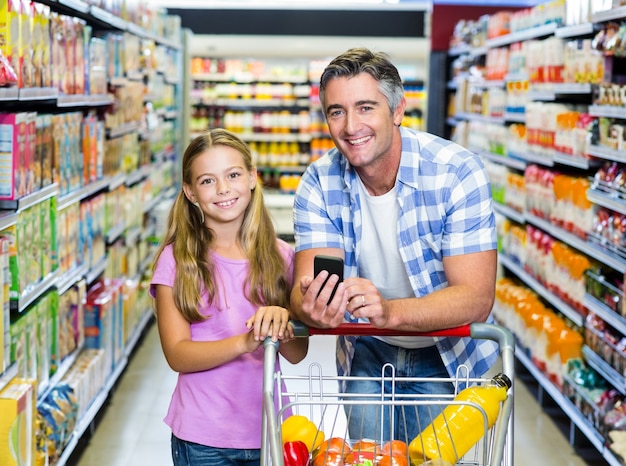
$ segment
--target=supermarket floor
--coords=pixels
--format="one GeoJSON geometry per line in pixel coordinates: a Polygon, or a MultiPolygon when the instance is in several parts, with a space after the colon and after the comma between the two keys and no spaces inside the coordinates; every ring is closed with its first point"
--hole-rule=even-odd
{"type": "MultiPolygon", "coordinates": [[[[81,444],[67,464],[78,466],[171,466],[169,447],[169,430],[162,420],[167,408],[176,377],[167,365],[162,354],[155,325],[150,325],[103,412],[96,421],[91,436],[81,444]]],[[[515,393],[514,458],[516,465],[551,466],[564,466],[603,465],[607,464],[592,448],[574,449],[568,442],[568,425],[558,409],[542,409],[537,402],[536,392],[537,388],[530,376],[520,373],[515,393]]],[[[319,336],[311,339],[309,356],[300,364],[307,368],[312,361],[318,362],[325,367],[334,368],[332,337],[319,336]]],[[[283,368],[285,373],[302,373],[299,365],[283,368]]]]}

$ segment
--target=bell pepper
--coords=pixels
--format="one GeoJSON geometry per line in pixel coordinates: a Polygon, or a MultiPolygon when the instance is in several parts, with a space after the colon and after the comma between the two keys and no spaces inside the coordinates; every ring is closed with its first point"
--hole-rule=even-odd
{"type": "Polygon", "coordinates": [[[325,439],[325,435],[323,431],[317,429],[317,426],[305,416],[301,415],[290,415],[281,425],[283,445],[287,442],[300,440],[300,441],[304,442],[309,452],[315,450],[325,439]]]}
{"type": "Polygon", "coordinates": [[[306,445],[303,441],[298,440],[296,441],[291,441],[284,443],[283,448],[284,466],[307,466],[309,462],[309,451],[306,445]]]}

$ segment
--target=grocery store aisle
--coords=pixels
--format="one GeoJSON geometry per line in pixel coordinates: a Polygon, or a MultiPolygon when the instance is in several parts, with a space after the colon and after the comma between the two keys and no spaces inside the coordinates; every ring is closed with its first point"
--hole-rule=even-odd
{"type": "MultiPolygon", "coordinates": [[[[155,325],[151,325],[121,379],[95,429],[93,436],[80,454],[76,453],[69,464],[77,466],[134,466],[138,465],[171,466],[169,447],[169,430],[162,421],[167,408],[176,377],[167,365],[162,354],[155,325]]],[[[539,406],[532,392],[532,384],[517,383],[515,397],[515,436],[514,449],[515,465],[537,465],[582,466],[591,464],[599,466],[606,464],[594,454],[584,459],[577,455],[555,423],[539,406]]],[[[312,337],[309,355],[300,365],[284,367],[284,373],[299,373],[313,361],[318,362],[326,368],[334,368],[334,343],[331,337],[312,337]]]]}

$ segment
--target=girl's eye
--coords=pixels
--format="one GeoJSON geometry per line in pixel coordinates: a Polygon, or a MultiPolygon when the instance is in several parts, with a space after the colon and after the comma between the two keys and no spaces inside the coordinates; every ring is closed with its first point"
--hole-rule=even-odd
{"type": "Polygon", "coordinates": [[[235,178],[240,176],[240,173],[236,172],[229,174],[230,179],[231,178],[235,178]]]}
{"type": "Polygon", "coordinates": [[[208,178],[203,180],[202,179],[201,184],[211,184],[213,180],[212,180],[208,178]]]}

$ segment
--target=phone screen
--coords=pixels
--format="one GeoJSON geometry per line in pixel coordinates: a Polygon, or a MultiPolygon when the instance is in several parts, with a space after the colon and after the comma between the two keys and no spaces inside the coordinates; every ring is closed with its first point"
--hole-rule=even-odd
{"type": "MultiPolygon", "coordinates": [[[[314,259],[314,275],[316,276],[323,270],[327,270],[329,273],[329,277],[334,274],[338,276],[339,280],[333,290],[329,299],[329,303],[333,299],[338,285],[343,280],[344,262],[342,258],[334,256],[318,255],[314,259]]],[[[322,288],[327,284],[325,282],[322,287],[322,288]]]]}

